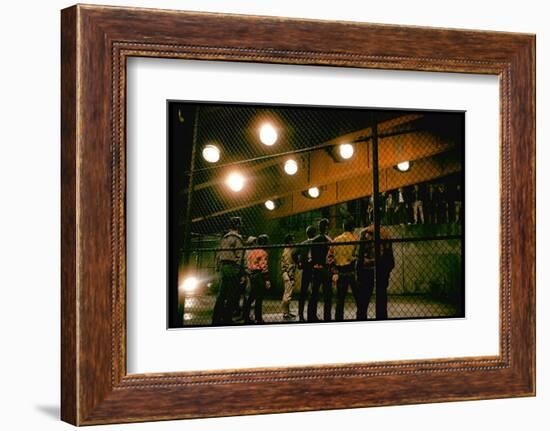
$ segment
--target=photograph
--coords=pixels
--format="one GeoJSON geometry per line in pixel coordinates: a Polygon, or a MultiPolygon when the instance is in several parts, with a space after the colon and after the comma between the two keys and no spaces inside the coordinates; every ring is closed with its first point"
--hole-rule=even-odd
{"type": "Polygon", "coordinates": [[[421,319],[465,318],[465,225],[464,221],[465,167],[465,111],[414,110],[365,107],[286,105],[168,100],[167,105],[167,166],[168,328],[421,319]]]}
{"type": "Polygon", "coordinates": [[[550,193],[543,190],[550,177],[550,32],[548,3],[532,0],[517,2],[466,0],[447,5],[435,0],[381,2],[268,0],[105,0],[101,4],[28,0],[2,3],[3,52],[0,143],[2,290],[2,369],[0,430],[66,431],[86,427],[92,431],[280,431],[287,430],[474,431],[486,425],[496,431],[550,431],[550,264],[550,193]]]}

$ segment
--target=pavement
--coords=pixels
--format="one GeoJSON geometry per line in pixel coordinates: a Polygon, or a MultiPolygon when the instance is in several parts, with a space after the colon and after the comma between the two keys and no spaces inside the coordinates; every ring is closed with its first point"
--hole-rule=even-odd
{"type": "MultiPolygon", "coordinates": [[[[455,307],[449,304],[431,299],[425,296],[415,295],[389,295],[388,300],[388,319],[436,318],[457,317],[457,311],[455,307]]],[[[211,295],[185,298],[184,326],[211,326],[212,312],[216,297],[211,295]]],[[[266,323],[298,323],[298,317],[292,320],[284,320],[280,300],[264,299],[263,306],[263,318],[266,323]]],[[[346,299],[344,310],[344,319],[350,321],[355,320],[356,304],[351,296],[346,299]]],[[[375,319],[375,295],[369,304],[368,319],[375,319]]],[[[298,315],[298,301],[294,299],[291,303],[291,313],[298,315]]],[[[321,319],[323,315],[323,300],[318,303],[317,314],[321,319]]],[[[335,303],[333,299],[332,310],[332,317],[334,320],[335,303]]],[[[244,324],[243,320],[235,322],[239,324],[244,324]]]]}

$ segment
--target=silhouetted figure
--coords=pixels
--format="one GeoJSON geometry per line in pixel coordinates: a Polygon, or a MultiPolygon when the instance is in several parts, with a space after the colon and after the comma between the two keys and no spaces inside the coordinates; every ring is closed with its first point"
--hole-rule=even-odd
{"type": "Polygon", "coordinates": [[[462,185],[458,184],[455,189],[454,198],[453,196],[454,206],[454,223],[458,223],[462,221],[463,218],[462,211],[463,206],[462,201],[462,193],[461,186],[462,185]]]}
{"type": "Polygon", "coordinates": [[[312,239],[311,255],[312,259],[312,292],[310,300],[308,304],[308,321],[315,322],[319,320],[317,314],[317,308],[320,289],[322,288],[324,303],[324,321],[331,321],[332,293],[331,280],[329,268],[329,245],[332,239],[327,236],[329,221],[328,219],[322,219],[319,223],[319,234],[312,239]]]}
{"type": "Polygon", "coordinates": [[[380,230],[380,237],[381,241],[379,254],[376,261],[375,281],[376,301],[376,320],[384,320],[388,318],[387,301],[387,291],[391,272],[395,266],[392,243],[384,240],[388,239],[388,235],[382,227],[380,230]]]}
{"type": "MultiPolygon", "coordinates": [[[[387,196],[386,192],[380,192],[379,195],[378,199],[379,215],[380,220],[385,224],[388,224],[387,216],[386,211],[386,206],[387,196]]],[[[374,212],[373,210],[372,217],[371,222],[367,224],[367,226],[374,222],[374,212]]],[[[373,209],[374,209],[374,195],[370,195],[373,201],[373,209]]]]}
{"type": "Polygon", "coordinates": [[[444,184],[439,184],[437,187],[436,199],[437,215],[437,223],[441,224],[448,223],[448,199],[446,187],[444,184]]]}
{"type": "Polygon", "coordinates": [[[385,208],[384,213],[385,211],[385,218],[380,219],[384,220],[384,224],[391,225],[395,223],[395,216],[396,208],[393,193],[389,191],[386,195],[384,207],[385,208]]]}
{"type": "Polygon", "coordinates": [[[305,321],[304,312],[306,302],[312,280],[311,248],[305,245],[311,244],[312,239],[317,235],[317,231],[315,227],[309,225],[306,230],[307,239],[301,243],[303,245],[296,248],[294,254],[294,260],[302,272],[301,275],[301,280],[298,315],[301,322],[305,321]]]}
{"type": "Polygon", "coordinates": [[[366,225],[373,223],[374,219],[374,200],[373,195],[371,195],[368,200],[367,208],[367,212],[366,225]]]}
{"type": "Polygon", "coordinates": [[[408,200],[404,190],[401,186],[396,193],[395,211],[394,224],[404,224],[408,223],[408,200]]]}
{"type": "Polygon", "coordinates": [[[357,320],[367,320],[368,316],[368,306],[374,289],[375,271],[374,240],[373,229],[365,228],[360,233],[359,238],[361,242],[358,247],[356,263],[357,279],[357,293],[356,297],[357,307],[357,311],[356,316],[357,320]]]}
{"type": "Polygon", "coordinates": [[[332,252],[334,259],[334,274],[332,278],[336,280],[337,288],[337,298],[335,316],[335,321],[343,321],[344,315],[345,298],[350,288],[357,304],[357,287],[355,271],[356,248],[356,244],[337,245],[343,243],[356,241],[357,239],[353,233],[354,225],[352,220],[346,220],[343,224],[343,233],[335,238],[333,242],[332,252]]]}
{"type": "Polygon", "coordinates": [[[425,205],[425,210],[426,220],[428,224],[436,224],[436,190],[433,184],[429,184],[426,196],[425,205]]]}
{"type": "Polygon", "coordinates": [[[243,306],[243,314],[245,323],[251,323],[250,314],[251,305],[254,303],[255,323],[259,324],[264,323],[262,313],[262,306],[265,290],[270,288],[268,261],[268,252],[262,247],[268,244],[268,235],[260,235],[258,238],[258,248],[249,251],[246,262],[248,271],[250,275],[250,293],[243,306]]]}
{"type": "Polygon", "coordinates": [[[424,196],[423,189],[419,185],[415,184],[412,191],[412,201],[413,223],[416,224],[420,223],[424,224],[424,207],[423,209],[424,196]]]}
{"type": "MultiPolygon", "coordinates": [[[[245,322],[247,319],[244,312],[244,305],[247,299],[247,296],[250,292],[250,271],[249,273],[247,262],[252,249],[248,249],[244,251],[244,257],[243,261],[244,265],[243,277],[241,277],[240,284],[240,288],[239,299],[237,303],[237,308],[233,315],[242,313],[242,318],[245,322]],[[242,308],[240,302],[242,296],[242,308]]],[[[249,236],[245,242],[245,246],[248,247],[256,246],[258,243],[258,238],[253,236],[249,236]]]]}
{"type": "Polygon", "coordinates": [[[395,265],[391,242],[385,240],[389,238],[384,228],[380,228],[380,253],[377,259],[375,255],[374,232],[374,226],[372,224],[361,232],[360,239],[368,242],[360,244],[357,261],[358,287],[358,309],[357,316],[358,320],[367,320],[368,305],[370,301],[374,286],[376,290],[376,320],[387,320],[387,292],[390,274],[395,265]]]}
{"type": "Polygon", "coordinates": [[[232,217],[230,221],[230,231],[224,235],[220,243],[220,250],[216,257],[216,266],[220,272],[221,278],[218,295],[216,301],[213,312],[213,325],[228,324],[232,324],[232,317],[239,298],[239,285],[241,277],[243,274],[243,240],[239,232],[241,225],[241,221],[240,217],[232,217]]]}

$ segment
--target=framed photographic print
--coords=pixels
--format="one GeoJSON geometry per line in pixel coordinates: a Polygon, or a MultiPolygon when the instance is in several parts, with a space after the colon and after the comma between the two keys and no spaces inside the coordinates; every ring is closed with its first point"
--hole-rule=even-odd
{"type": "Polygon", "coordinates": [[[534,35],[519,34],[77,5],[62,11],[62,419],[77,425],[389,405],[535,395],[535,338],[534,35]]]}

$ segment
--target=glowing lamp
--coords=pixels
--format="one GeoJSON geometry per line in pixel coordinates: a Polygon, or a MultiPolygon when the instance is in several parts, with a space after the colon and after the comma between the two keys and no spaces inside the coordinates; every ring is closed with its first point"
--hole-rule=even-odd
{"type": "Polygon", "coordinates": [[[199,284],[199,280],[195,277],[194,276],[190,276],[186,278],[185,278],[181,286],[182,289],[184,293],[190,293],[194,292],[197,288],[199,284]]]}
{"type": "Polygon", "coordinates": [[[285,162],[284,167],[284,171],[289,175],[294,175],[297,173],[298,169],[298,165],[295,159],[289,159],[285,162]]]}
{"type": "Polygon", "coordinates": [[[234,172],[230,174],[229,174],[227,178],[226,179],[226,184],[232,191],[236,192],[240,192],[243,188],[245,183],[245,179],[243,175],[238,172],[234,172]]]}
{"type": "Polygon", "coordinates": [[[267,146],[271,146],[274,145],[278,138],[278,135],[276,129],[271,124],[267,123],[263,124],[260,128],[259,134],[260,140],[263,144],[267,146]]]}
{"type": "Polygon", "coordinates": [[[339,155],[343,160],[347,160],[354,156],[354,147],[352,144],[346,143],[347,144],[342,144],[338,146],[338,151],[339,155]]]}
{"type": "Polygon", "coordinates": [[[410,168],[410,162],[408,161],[404,161],[397,164],[397,169],[401,172],[405,172],[409,170],[410,168]]]}
{"type": "Polygon", "coordinates": [[[220,159],[220,154],[221,154],[220,150],[217,146],[212,144],[208,144],[203,148],[202,152],[202,156],[207,162],[211,163],[215,163],[219,161],[220,159]]]}
{"type": "Polygon", "coordinates": [[[310,189],[309,187],[307,194],[308,192],[309,197],[313,198],[314,199],[318,198],[320,195],[320,191],[318,187],[311,187],[310,189]]]}
{"type": "Polygon", "coordinates": [[[264,204],[267,210],[272,211],[276,208],[276,205],[274,201],[272,200],[267,200],[264,204]]]}

